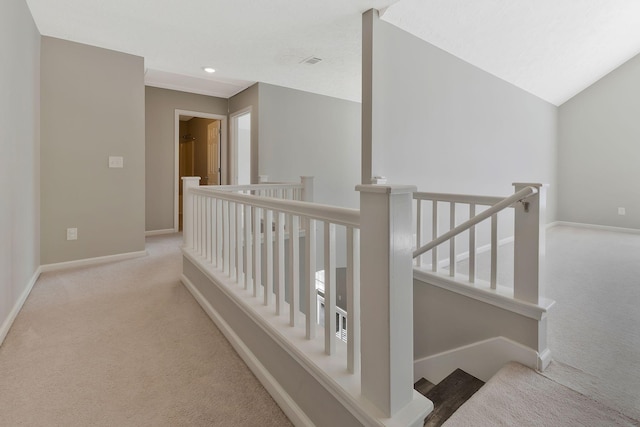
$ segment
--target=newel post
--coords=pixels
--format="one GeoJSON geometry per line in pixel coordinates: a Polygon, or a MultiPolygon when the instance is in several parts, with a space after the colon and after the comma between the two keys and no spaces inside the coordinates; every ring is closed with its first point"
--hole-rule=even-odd
{"type": "Polygon", "coordinates": [[[302,201],[313,202],[314,198],[314,176],[301,176],[301,183],[303,186],[302,197],[302,201]]]}
{"type": "Polygon", "coordinates": [[[193,217],[194,213],[193,208],[193,196],[188,190],[199,186],[200,177],[182,177],[183,185],[183,243],[185,247],[192,248],[194,240],[193,231],[193,217]]]}
{"type": "Polygon", "coordinates": [[[361,232],[360,243],[361,255],[361,391],[363,396],[390,418],[413,400],[413,295],[412,236],[411,222],[412,214],[412,194],[417,188],[413,186],[359,185],[355,189],[360,192],[361,232]]]}
{"type": "Polygon", "coordinates": [[[546,211],[546,189],[547,185],[534,183],[514,183],[515,191],[519,191],[529,186],[537,188],[538,193],[515,205],[514,267],[514,298],[535,304],[540,303],[540,297],[544,296],[543,288],[541,282],[543,278],[545,251],[545,239],[546,231],[545,227],[546,211]]]}

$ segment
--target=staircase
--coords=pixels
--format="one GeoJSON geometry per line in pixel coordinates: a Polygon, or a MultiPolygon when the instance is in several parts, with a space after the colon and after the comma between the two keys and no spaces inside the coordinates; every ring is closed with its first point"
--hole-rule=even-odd
{"type": "Polygon", "coordinates": [[[423,378],[417,381],[413,388],[432,401],[434,405],[434,409],[425,420],[424,427],[435,427],[440,426],[464,403],[477,391],[484,385],[484,382],[460,369],[457,369],[436,385],[423,378]]]}

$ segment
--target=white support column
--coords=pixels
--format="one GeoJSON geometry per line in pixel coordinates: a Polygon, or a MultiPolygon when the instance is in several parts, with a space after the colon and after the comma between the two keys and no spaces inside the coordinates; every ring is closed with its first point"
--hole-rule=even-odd
{"type": "Polygon", "coordinates": [[[514,183],[515,191],[519,191],[529,186],[537,188],[538,193],[515,205],[514,267],[514,298],[534,304],[540,303],[540,297],[544,296],[540,281],[543,277],[543,269],[545,254],[545,234],[546,186],[542,184],[533,183],[514,183]]]}
{"type": "Polygon", "coordinates": [[[189,189],[199,187],[200,177],[182,177],[183,189],[183,243],[186,248],[193,248],[193,236],[194,225],[193,222],[193,196],[190,194],[189,189]]]}
{"type": "Polygon", "coordinates": [[[412,194],[417,188],[413,186],[360,185],[355,188],[360,192],[361,222],[361,295],[361,393],[388,417],[394,415],[412,401],[413,395],[413,270],[412,247],[413,242],[412,217],[412,194]]]}
{"type": "Polygon", "coordinates": [[[313,202],[314,198],[314,176],[301,176],[301,182],[303,186],[302,199],[300,200],[308,202],[313,202]]]}

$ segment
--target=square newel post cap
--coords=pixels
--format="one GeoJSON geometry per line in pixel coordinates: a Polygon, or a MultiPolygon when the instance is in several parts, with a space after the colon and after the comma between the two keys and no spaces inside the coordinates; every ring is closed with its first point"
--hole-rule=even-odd
{"type": "Polygon", "coordinates": [[[199,177],[186,176],[182,177],[183,182],[190,182],[197,181],[199,182],[201,178],[199,177]]]}
{"type": "Polygon", "coordinates": [[[539,189],[542,188],[548,188],[550,184],[542,183],[535,183],[519,182],[515,182],[511,184],[516,188],[516,190],[531,186],[539,189]]]}
{"type": "Polygon", "coordinates": [[[413,193],[417,191],[417,187],[413,185],[387,185],[364,184],[356,186],[355,190],[364,193],[391,194],[402,194],[413,193]]]}

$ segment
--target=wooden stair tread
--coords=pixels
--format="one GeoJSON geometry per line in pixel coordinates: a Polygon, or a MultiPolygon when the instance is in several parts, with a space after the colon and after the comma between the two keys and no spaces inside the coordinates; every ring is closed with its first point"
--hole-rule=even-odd
{"type": "Polygon", "coordinates": [[[460,369],[456,370],[439,383],[423,394],[434,403],[434,410],[425,420],[425,426],[431,427],[440,426],[465,402],[478,390],[484,385],[484,382],[460,369]]]}
{"type": "Polygon", "coordinates": [[[420,378],[414,385],[414,389],[419,392],[423,395],[426,395],[431,389],[435,387],[435,384],[432,383],[424,378],[420,378]]]}

